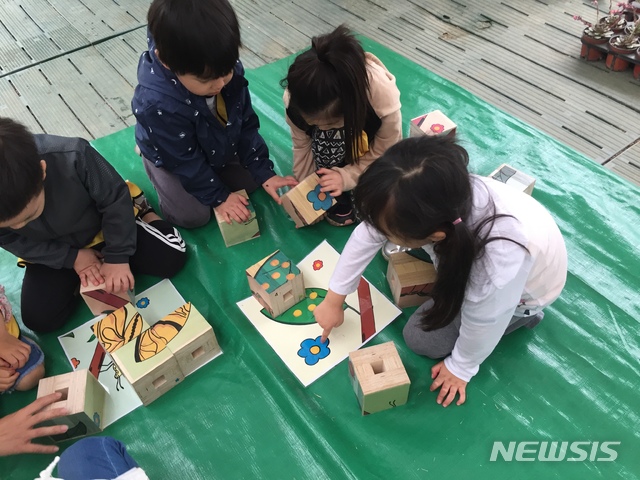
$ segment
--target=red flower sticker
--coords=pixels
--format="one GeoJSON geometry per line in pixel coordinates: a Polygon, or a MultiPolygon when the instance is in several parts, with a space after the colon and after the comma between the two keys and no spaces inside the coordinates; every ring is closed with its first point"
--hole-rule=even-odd
{"type": "Polygon", "coordinates": [[[321,260],[315,260],[313,263],[313,267],[314,271],[317,271],[323,268],[323,261],[321,260]]]}
{"type": "Polygon", "coordinates": [[[438,134],[443,132],[445,127],[441,124],[432,124],[430,128],[432,132],[438,134]]]}

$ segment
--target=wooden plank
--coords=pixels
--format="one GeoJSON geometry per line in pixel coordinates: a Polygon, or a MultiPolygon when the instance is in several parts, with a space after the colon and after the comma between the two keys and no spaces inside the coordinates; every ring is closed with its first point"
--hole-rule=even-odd
{"type": "Polygon", "coordinates": [[[2,20],[4,25],[7,29],[29,56],[32,60],[39,61],[60,53],[62,51],[28,15],[18,4],[12,3],[5,3],[2,7],[2,20]]]}
{"type": "MultiPolygon", "coordinates": [[[[66,105],[81,122],[93,139],[119,130],[127,125],[108,105],[95,89],[90,85],[90,80],[75,60],[87,52],[81,51],[68,56],[53,60],[42,65],[42,71],[49,79],[55,91],[66,105]],[[75,81],[71,83],[67,80],[71,75],[75,76],[75,81]]],[[[97,64],[97,59],[101,58],[96,52],[97,56],[94,60],[93,65],[97,64]]]]}
{"type": "Polygon", "coordinates": [[[34,115],[47,133],[66,136],[76,136],[87,137],[90,133],[81,122],[65,104],[49,81],[35,68],[30,68],[10,77],[23,99],[24,104],[30,108],[34,115]]]}
{"type": "Polygon", "coordinates": [[[88,40],[70,23],[48,2],[44,0],[21,0],[20,4],[24,10],[30,17],[62,51],[68,51],[88,44],[88,40]]]}
{"type": "Polygon", "coordinates": [[[0,116],[12,118],[28,127],[31,132],[36,133],[45,133],[42,127],[38,122],[25,103],[19,93],[12,84],[13,83],[10,77],[6,77],[0,80],[0,116]]]}

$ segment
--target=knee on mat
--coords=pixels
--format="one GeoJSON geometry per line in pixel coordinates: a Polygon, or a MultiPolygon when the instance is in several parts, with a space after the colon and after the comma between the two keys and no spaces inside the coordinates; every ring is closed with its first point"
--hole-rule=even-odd
{"type": "Polygon", "coordinates": [[[62,327],[69,319],[75,308],[77,297],[70,304],[64,307],[60,312],[56,312],[46,309],[46,305],[25,305],[23,302],[21,312],[24,325],[31,330],[38,333],[50,333],[62,327]]]}
{"type": "Polygon", "coordinates": [[[406,345],[415,353],[433,359],[439,359],[447,357],[452,352],[452,346],[438,344],[430,333],[424,331],[415,325],[407,324],[403,330],[403,334],[406,345]]]}
{"type": "Polygon", "coordinates": [[[186,251],[173,250],[169,253],[163,257],[163,267],[164,271],[162,276],[165,278],[171,278],[181,271],[185,264],[186,263],[187,255],[186,251]]]}
{"type": "Polygon", "coordinates": [[[191,229],[201,227],[205,225],[209,222],[211,218],[211,213],[209,209],[205,213],[194,212],[189,215],[184,215],[179,217],[169,214],[163,213],[164,218],[170,223],[174,225],[182,228],[191,229]]]}
{"type": "Polygon", "coordinates": [[[45,370],[44,363],[39,364],[33,370],[23,377],[15,387],[15,391],[26,391],[30,390],[34,388],[39,384],[39,380],[43,378],[45,374],[45,370]]]}

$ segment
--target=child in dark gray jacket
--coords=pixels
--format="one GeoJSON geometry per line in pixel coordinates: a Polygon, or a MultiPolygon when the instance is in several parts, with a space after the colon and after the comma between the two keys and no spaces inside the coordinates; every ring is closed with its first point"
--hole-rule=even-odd
{"type": "Polygon", "coordinates": [[[20,257],[26,270],[23,282],[21,305],[23,323],[33,330],[41,332],[53,331],[63,325],[75,308],[79,283],[98,285],[104,281],[107,292],[117,292],[134,288],[133,273],[143,273],[170,278],[184,266],[186,248],[180,234],[170,225],[155,214],[135,185],[128,186],[111,165],[83,139],[31,134],[25,127],[10,119],[0,117],[0,247],[20,257]]]}

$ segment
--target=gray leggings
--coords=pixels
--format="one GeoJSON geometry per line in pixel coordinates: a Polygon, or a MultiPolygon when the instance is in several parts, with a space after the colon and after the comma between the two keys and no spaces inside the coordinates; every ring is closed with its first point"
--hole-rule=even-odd
{"type": "MultiPolygon", "coordinates": [[[[461,324],[461,318],[459,314],[452,323],[442,328],[435,330],[426,332],[420,328],[420,319],[423,313],[428,310],[433,306],[433,300],[430,299],[417,309],[415,313],[410,317],[403,331],[404,338],[408,347],[417,354],[426,356],[433,359],[438,359],[446,357],[451,353],[458,338],[461,324]]],[[[543,311],[534,316],[524,317],[513,316],[504,334],[504,336],[523,326],[533,323],[537,324],[543,318],[543,311]]]]}
{"type": "MultiPolygon", "coordinates": [[[[178,176],[161,167],[157,167],[148,159],[142,156],[142,162],[146,172],[157,193],[161,212],[166,220],[175,225],[186,228],[194,228],[202,226],[209,222],[212,212],[212,207],[202,204],[193,196],[185,190],[178,176]]],[[[241,166],[236,156],[225,168],[217,172],[223,182],[231,192],[244,189],[249,193],[255,191],[259,186],[253,179],[247,169],[241,166]]]]}

